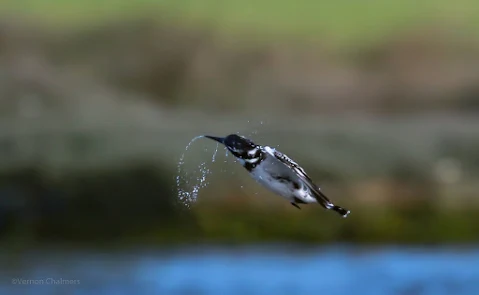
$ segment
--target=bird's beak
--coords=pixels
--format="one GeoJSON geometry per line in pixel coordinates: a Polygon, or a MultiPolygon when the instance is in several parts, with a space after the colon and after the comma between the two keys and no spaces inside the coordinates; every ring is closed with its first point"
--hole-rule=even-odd
{"type": "Polygon", "coordinates": [[[224,144],[224,138],[211,136],[207,135],[203,136],[210,139],[211,139],[220,143],[224,144]]]}

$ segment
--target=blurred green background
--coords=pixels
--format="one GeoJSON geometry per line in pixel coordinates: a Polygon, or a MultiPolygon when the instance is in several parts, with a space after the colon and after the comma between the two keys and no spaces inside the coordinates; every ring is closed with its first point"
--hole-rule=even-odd
{"type": "Polygon", "coordinates": [[[0,231],[2,248],[16,251],[53,245],[119,248],[136,246],[169,247],[194,244],[251,245],[266,243],[299,244],[312,246],[345,243],[353,245],[469,245],[479,242],[479,2],[470,0],[444,1],[343,1],[220,1],[214,0],[152,1],[3,0],[0,4],[0,231]],[[205,133],[220,136],[238,132],[259,143],[274,146],[298,161],[334,202],[351,210],[350,218],[343,219],[317,206],[306,206],[300,211],[258,186],[220,146],[215,163],[211,161],[216,144],[201,138],[184,151],[191,138],[205,133]],[[181,177],[180,189],[192,190],[202,162],[209,170],[207,187],[199,191],[198,200],[188,210],[178,198],[176,176],[181,177]],[[178,161],[185,152],[185,164],[178,173],[178,161]]]}

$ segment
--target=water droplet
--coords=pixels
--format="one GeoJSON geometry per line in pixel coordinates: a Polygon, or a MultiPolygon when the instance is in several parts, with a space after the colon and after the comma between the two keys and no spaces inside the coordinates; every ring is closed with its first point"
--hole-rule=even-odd
{"type": "Polygon", "coordinates": [[[217,143],[214,153],[212,157],[212,162],[215,162],[216,157],[219,145],[219,143],[217,143]]]}
{"type": "MultiPolygon", "coordinates": [[[[188,208],[197,200],[198,194],[200,190],[208,185],[207,176],[212,173],[207,166],[207,162],[201,162],[198,166],[198,170],[194,172],[200,175],[190,175],[190,173],[183,171],[183,169],[185,162],[185,155],[188,150],[193,143],[198,139],[205,137],[203,136],[197,136],[190,141],[186,147],[184,152],[180,158],[178,163],[176,181],[178,197],[181,202],[188,208]],[[191,189],[185,187],[190,187],[190,183],[193,184],[191,189]]],[[[218,142],[212,157],[212,162],[215,162],[217,152],[219,144],[218,142]]],[[[207,151],[206,147],[204,150],[207,151]]]]}

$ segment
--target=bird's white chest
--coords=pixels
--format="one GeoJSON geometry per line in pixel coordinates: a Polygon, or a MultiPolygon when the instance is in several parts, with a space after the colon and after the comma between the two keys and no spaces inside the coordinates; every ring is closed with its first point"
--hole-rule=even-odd
{"type": "Polygon", "coordinates": [[[309,192],[299,180],[296,174],[283,164],[273,158],[268,157],[251,171],[251,176],[262,185],[271,191],[285,198],[290,201],[293,201],[295,197],[300,199],[307,203],[315,202],[315,199],[310,196],[309,192]],[[278,175],[288,178],[292,181],[279,181],[277,178],[278,175]],[[293,181],[300,185],[300,188],[295,187],[293,181]]]}
{"type": "Polygon", "coordinates": [[[255,180],[268,189],[288,199],[293,197],[294,189],[292,185],[288,183],[279,181],[274,178],[269,170],[265,169],[266,167],[263,165],[258,165],[251,173],[251,175],[255,180]]]}

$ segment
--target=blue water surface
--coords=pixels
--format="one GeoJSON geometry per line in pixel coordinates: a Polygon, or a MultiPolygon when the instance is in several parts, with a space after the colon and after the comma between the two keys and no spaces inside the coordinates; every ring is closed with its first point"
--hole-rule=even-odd
{"type": "Polygon", "coordinates": [[[267,295],[312,294],[358,294],[377,295],[381,294],[428,295],[475,295],[479,294],[479,249],[439,248],[361,248],[344,246],[312,248],[267,246],[259,247],[202,247],[177,250],[138,250],[114,253],[85,251],[33,251],[18,258],[18,262],[6,266],[4,258],[2,265],[2,283],[0,287],[0,294],[107,294],[204,294],[212,295],[235,294],[267,295]],[[14,279],[24,279],[23,283],[12,284],[14,279]]]}

